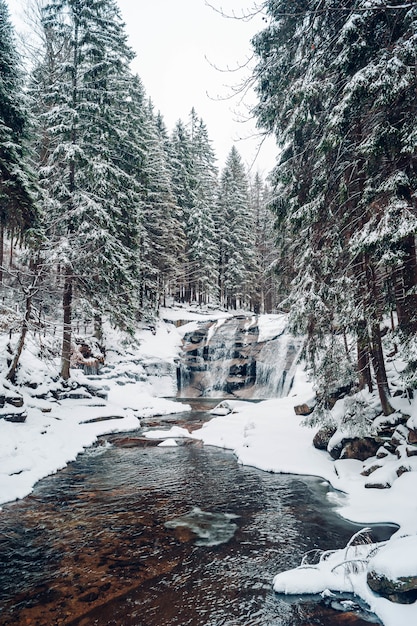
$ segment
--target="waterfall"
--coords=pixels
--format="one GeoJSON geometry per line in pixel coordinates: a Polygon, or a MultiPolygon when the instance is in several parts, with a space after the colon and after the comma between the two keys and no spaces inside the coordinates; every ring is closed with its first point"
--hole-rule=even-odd
{"type": "Polygon", "coordinates": [[[297,340],[286,331],[286,316],[268,316],[268,332],[260,331],[259,327],[262,317],[240,315],[211,322],[197,323],[192,330],[184,334],[182,358],[177,371],[178,397],[220,397],[259,398],[280,397],[288,394],[291,388],[297,361],[301,347],[301,341],[297,340]]]}
{"type": "Polygon", "coordinates": [[[282,335],[265,343],[262,347],[259,354],[257,362],[256,387],[252,397],[257,398],[264,398],[283,397],[288,395],[291,389],[299,356],[302,348],[302,341],[293,337],[289,334],[283,333],[282,335]]]}

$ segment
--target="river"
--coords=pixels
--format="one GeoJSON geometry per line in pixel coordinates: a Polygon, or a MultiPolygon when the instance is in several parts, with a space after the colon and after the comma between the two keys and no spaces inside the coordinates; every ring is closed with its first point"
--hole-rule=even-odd
{"type": "MultiPolygon", "coordinates": [[[[30,496],[21,501],[4,506],[0,519],[0,625],[5,626],[93,626],[330,626],[345,625],[358,626],[378,622],[372,615],[348,610],[342,613],[316,598],[286,598],[271,591],[273,574],[298,565],[305,551],[317,548],[329,549],[341,547],[358,528],[336,515],[326,495],[329,487],[318,478],[277,475],[238,465],[232,453],[193,442],[173,447],[156,447],[154,442],[146,441],[139,431],[102,437],[98,445],[88,450],[62,471],[39,482],[30,496]]],[[[196,426],[209,417],[203,402],[198,411],[144,421],[144,426],[159,427],[176,423],[196,426]]]]}

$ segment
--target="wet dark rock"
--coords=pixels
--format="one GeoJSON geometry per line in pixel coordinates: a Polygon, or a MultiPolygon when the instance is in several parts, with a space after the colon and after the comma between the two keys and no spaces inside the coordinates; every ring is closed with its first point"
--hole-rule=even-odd
{"type": "Polygon", "coordinates": [[[112,420],[117,420],[124,419],[124,417],[122,416],[101,416],[103,417],[90,418],[92,419],[85,420],[80,422],[80,424],[87,424],[112,420]]]}
{"type": "Polygon", "coordinates": [[[19,395],[7,395],[5,399],[6,403],[18,408],[22,407],[24,403],[23,397],[19,395]]]}
{"type": "Polygon", "coordinates": [[[406,445],[406,453],[408,457],[417,456],[417,446],[412,445],[408,445],[407,447],[406,445]]]}
{"type": "Polygon", "coordinates": [[[125,448],[146,447],[155,447],[164,440],[162,439],[149,439],[145,437],[128,437],[120,437],[108,438],[108,441],[117,447],[125,448]]]}
{"type": "Polygon", "coordinates": [[[205,340],[207,335],[207,330],[208,329],[205,328],[201,329],[197,329],[191,333],[187,333],[184,337],[184,340],[190,343],[194,344],[198,344],[205,340]]]}
{"type": "Polygon", "coordinates": [[[380,446],[381,442],[371,437],[365,437],[361,438],[354,438],[342,441],[342,450],[339,458],[348,459],[355,459],[363,461],[375,455],[380,446]]]}
{"type": "MultiPolygon", "coordinates": [[[[317,449],[322,450],[327,450],[330,440],[336,431],[336,428],[328,426],[329,427],[324,427],[319,430],[315,435],[313,439],[313,444],[317,449]]],[[[308,413],[301,413],[301,415],[308,415],[308,413]]]]}
{"type": "Polygon", "coordinates": [[[0,418],[13,423],[21,423],[25,422],[27,417],[27,413],[26,410],[24,410],[20,412],[8,412],[7,409],[5,410],[0,411],[0,418]]]}
{"type": "Polygon", "coordinates": [[[228,376],[226,380],[226,391],[228,394],[232,394],[236,391],[241,389],[246,386],[248,382],[245,378],[238,376],[228,376]]]}
{"type": "Polygon", "coordinates": [[[302,416],[306,416],[310,415],[313,411],[315,407],[315,403],[305,403],[303,404],[294,406],[294,411],[296,415],[302,416]]]}
{"type": "Polygon", "coordinates": [[[408,436],[408,443],[413,444],[417,444],[417,431],[413,429],[409,429],[408,436]]]}
{"type": "Polygon", "coordinates": [[[400,577],[397,579],[393,580],[381,573],[370,570],[367,575],[367,581],[368,585],[375,593],[388,599],[392,602],[403,604],[409,604],[414,603],[417,599],[417,575],[411,576],[400,577]]]}
{"type": "Polygon", "coordinates": [[[375,464],[376,465],[372,465],[364,469],[361,473],[362,476],[368,476],[374,472],[382,467],[381,465],[375,464]]]}

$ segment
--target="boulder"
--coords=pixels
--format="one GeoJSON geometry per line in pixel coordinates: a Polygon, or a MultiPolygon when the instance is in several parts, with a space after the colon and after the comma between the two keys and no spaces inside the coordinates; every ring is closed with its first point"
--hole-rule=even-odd
{"type": "Polygon", "coordinates": [[[23,406],[24,402],[23,397],[19,395],[6,394],[5,399],[5,403],[13,406],[19,408],[23,406]]]}
{"type": "Polygon", "coordinates": [[[391,453],[383,446],[382,446],[377,450],[376,457],[379,459],[386,458],[391,453]]]}
{"type": "Polygon", "coordinates": [[[388,482],[368,482],[363,486],[367,489],[390,489],[392,485],[388,482]]]}
{"type": "Polygon", "coordinates": [[[336,431],[335,427],[328,426],[326,427],[322,427],[315,435],[313,439],[313,443],[314,447],[320,450],[327,450],[329,442],[332,437],[336,431]]]}
{"type": "Polygon", "coordinates": [[[394,602],[405,604],[414,603],[417,599],[417,536],[412,535],[393,538],[380,548],[376,554],[370,559],[367,569],[367,582],[372,591],[394,602]]]}
{"type": "Polygon", "coordinates": [[[380,447],[380,442],[370,437],[364,437],[362,438],[357,437],[350,439],[346,439],[342,441],[342,448],[340,458],[347,459],[355,459],[363,461],[375,455],[380,447]]]}
{"type": "Polygon", "coordinates": [[[399,424],[401,425],[397,426],[391,438],[391,443],[394,447],[398,447],[398,446],[407,442],[409,435],[409,429],[403,424],[399,424]]]}
{"type": "Polygon", "coordinates": [[[413,429],[410,429],[408,433],[408,443],[413,444],[417,444],[417,431],[413,429]]]}
{"type": "Polygon", "coordinates": [[[375,464],[364,469],[361,473],[362,476],[368,476],[374,472],[382,467],[381,465],[375,464]]]}
{"type": "Polygon", "coordinates": [[[392,602],[404,604],[411,604],[417,600],[417,575],[400,577],[395,579],[391,579],[385,574],[369,571],[367,575],[367,584],[375,593],[388,599],[392,602]]]}
{"type": "Polygon", "coordinates": [[[315,407],[315,403],[311,402],[313,403],[302,403],[304,404],[294,406],[294,411],[296,415],[302,416],[306,416],[310,415],[313,411],[315,407]]]}
{"type": "Polygon", "coordinates": [[[406,455],[409,457],[416,456],[417,454],[417,446],[415,445],[410,445],[406,446],[406,455]]]}
{"type": "Polygon", "coordinates": [[[26,410],[18,411],[8,410],[3,408],[0,412],[0,418],[10,422],[17,423],[24,423],[27,417],[27,413],[26,410]]]}

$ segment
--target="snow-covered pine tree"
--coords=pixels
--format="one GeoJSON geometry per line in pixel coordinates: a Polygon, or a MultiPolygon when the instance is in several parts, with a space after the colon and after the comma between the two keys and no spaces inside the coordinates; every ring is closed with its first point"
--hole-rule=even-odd
{"type": "Polygon", "coordinates": [[[255,299],[256,301],[254,280],[256,269],[255,238],[254,216],[250,209],[248,181],[244,165],[237,149],[233,146],[227,158],[225,166],[220,177],[218,201],[218,217],[217,230],[219,234],[219,280],[221,304],[229,308],[252,308],[255,299]]]}
{"type": "Polygon", "coordinates": [[[3,277],[4,255],[4,236],[7,231],[20,237],[38,225],[40,206],[35,173],[29,152],[30,125],[28,104],[23,89],[23,78],[20,67],[20,61],[16,51],[16,44],[7,6],[4,0],[0,0],[0,66],[1,70],[0,81],[0,283],[3,277]]]}
{"type": "MultiPolygon", "coordinates": [[[[196,175],[193,162],[193,152],[190,134],[183,122],[180,119],[176,124],[170,137],[169,154],[169,162],[171,171],[173,190],[177,204],[180,210],[179,217],[186,236],[187,238],[187,227],[191,212],[196,202],[196,190],[197,184],[196,175]]],[[[183,274],[179,290],[179,300],[186,302],[191,302],[192,296],[193,266],[189,264],[188,257],[188,246],[186,242],[186,261],[183,268],[183,274]]]]}
{"type": "Polygon", "coordinates": [[[73,285],[93,306],[100,306],[99,314],[106,312],[120,325],[128,327],[134,317],[137,292],[140,209],[140,189],[139,173],[142,154],[141,146],[129,144],[134,151],[128,158],[128,139],[133,127],[132,116],[132,100],[129,90],[132,79],[129,67],[133,54],[126,42],[126,36],[118,7],[113,0],[52,0],[43,7],[42,18],[46,44],[43,61],[36,70],[32,90],[40,121],[42,142],[39,149],[42,160],[41,173],[44,187],[48,194],[50,211],[48,222],[63,276],[64,327],[61,376],[68,378],[71,347],[73,285]]]}
{"type": "Polygon", "coordinates": [[[217,238],[215,230],[214,214],[216,203],[217,177],[216,158],[203,120],[197,116],[193,108],[187,126],[181,120],[177,123],[172,134],[168,152],[174,193],[181,212],[180,218],[186,237],[186,259],[183,269],[183,276],[179,291],[179,298],[184,301],[195,301],[206,303],[217,299],[217,238]]]}
{"type": "Polygon", "coordinates": [[[254,47],[261,60],[256,70],[260,100],[257,112],[260,123],[275,133],[283,152],[275,171],[276,188],[282,199],[277,202],[279,221],[296,270],[291,296],[292,310],[300,330],[306,332],[313,366],[322,362],[320,351],[326,350],[327,336],[344,328],[358,337],[358,377],[372,360],[383,411],[390,412],[384,362],[381,346],[380,324],[394,297],[402,329],[414,328],[416,269],[414,238],[416,230],[415,183],[415,95],[416,5],[394,1],[388,5],[358,0],[344,3],[308,1],[295,8],[293,3],[282,0],[265,3],[271,19],[271,25],[254,39],[254,47]],[[395,288],[386,288],[390,281],[395,288]]]}
{"type": "MultiPolygon", "coordinates": [[[[377,7],[361,2],[352,7],[352,20],[341,30],[338,45],[345,59],[344,65],[334,65],[345,86],[329,126],[338,144],[342,136],[345,153],[348,145],[353,146],[354,175],[356,194],[360,188],[361,198],[356,204],[357,228],[351,230],[351,250],[362,263],[362,281],[370,287],[373,302],[377,299],[380,312],[386,313],[395,306],[402,338],[413,336],[417,328],[416,304],[417,270],[415,244],[415,234],[417,229],[416,176],[416,107],[415,94],[417,86],[415,63],[417,44],[417,7],[413,4],[394,2],[380,11],[377,7]],[[353,54],[351,49],[360,49],[360,55],[353,54]]],[[[344,185],[349,194],[351,185],[344,185]]]]}
{"type": "Polygon", "coordinates": [[[185,259],[184,255],[185,239],[182,225],[178,217],[179,210],[172,188],[171,177],[165,148],[166,136],[164,132],[165,127],[161,115],[155,116],[150,102],[147,112],[147,130],[148,136],[145,166],[143,170],[144,197],[143,204],[143,220],[141,240],[141,279],[140,283],[142,308],[145,314],[155,315],[160,305],[165,303],[166,296],[175,292],[185,259]]]}
{"type": "Polygon", "coordinates": [[[271,190],[268,185],[264,182],[258,171],[253,178],[249,180],[250,194],[250,207],[254,217],[255,235],[255,247],[257,274],[255,281],[257,291],[254,295],[253,307],[255,311],[263,313],[270,312],[276,307],[277,301],[275,266],[277,252],[275,244],[275,235],[273,214],[271,208],[271,190]]]}
{"type": "Polygon", "coordinates": [[[187,242],[188,260],[192,273],[191,289],[193,293],[193,299],[201,304],[218,300],[218,253],[217,236],[215,226],[215,210],[217,197],[218,175],[215,153],[208,135],[207,128],[203,120],[198,118],[193,108],[190,115],[192,160],[196,183],[194,198],[194,204],[189,213],[187,227],[187,242]]]}

